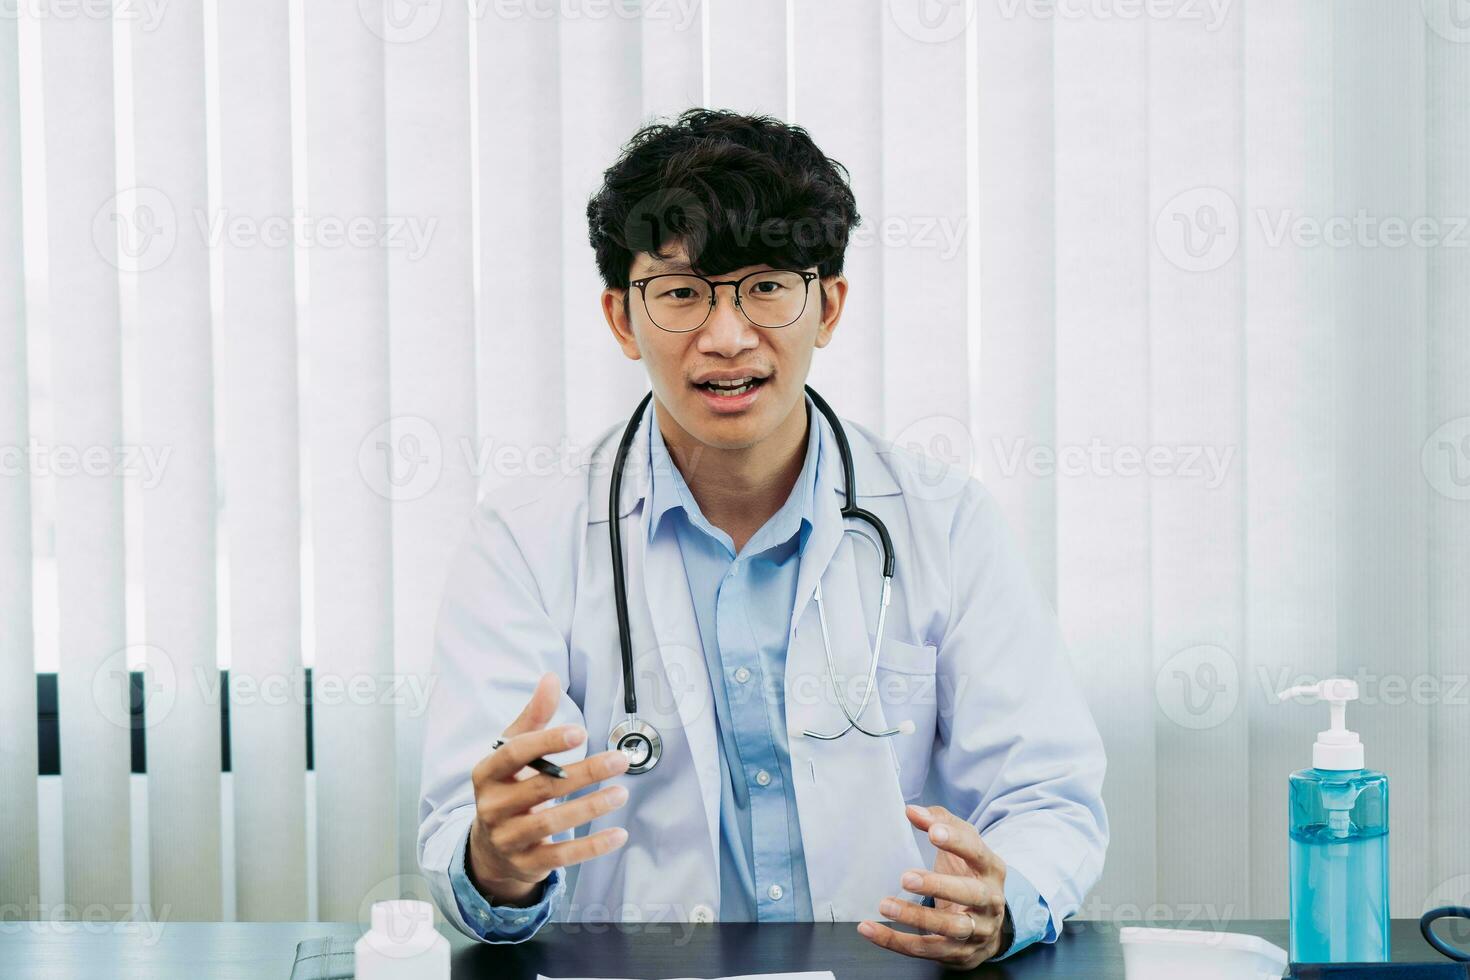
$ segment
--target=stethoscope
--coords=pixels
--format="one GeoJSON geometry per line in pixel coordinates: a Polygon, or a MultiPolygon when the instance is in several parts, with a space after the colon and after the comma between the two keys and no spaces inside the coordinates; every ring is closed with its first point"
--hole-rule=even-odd
{"type": "Polygon", "coordinates": [[[1422,935],[1431,946],[1450,959],[1461,962],[1470,962],[1470,951],[1460,949],[1448,943],[1434,933],[1433,924],[1440,919],[1453,918],[1470,919],[1470,907],[1458,906],[1445,906],[1428,911],[1421,917],[1420,928],[1422,935]]]}
{"type": "MultiPolygon", "coordinates": [[[[638,715],[632,647],[624,573],[620,523],[620,491],[624,466],[638,424],[652,398],[651,392],[640,401],[625,428],[613,463],[609,504],[612,569],[624,685],[625,718],[611,729],[608,748],[622,751],[629,759],[628,773],[637,774],[651,771],[662,755],[662,739],[656,728],[638,715]]],[[[856,506],[854,468],[846,433],[836,414],[821,396],[808,386],[804,390],[831,426],[837,443],[844,476],[844,504],[841,509],[842,520],[855,519],[868,525],[876,533],[882,557],[882,583],[875,644],[870,656],[868,678],[858,710],[851,711],[836,674],[820,582],[815,587],[814,594],[825,653],[828,675],[848,725],[839,731],[826,733],[803,729],[799,734],[822,740],[836,740],[854,729],[872,737],[886,737],[914,732],[914,724],[907,720],[894,729],[870,730],[858,721],[868,706],[875,681],[895,563],[891,537],[881,518],[856,506]]],[[[845,528],[856,532],[871,543],[872,538],[856,528],[845,528]]]]}

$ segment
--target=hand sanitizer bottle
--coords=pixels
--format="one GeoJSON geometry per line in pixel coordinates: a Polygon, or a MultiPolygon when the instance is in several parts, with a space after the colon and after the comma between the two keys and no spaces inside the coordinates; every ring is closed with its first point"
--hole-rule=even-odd
{"type": "Polygon", "coordinates": [[[1384,773],[1364,768],[1364,748],[1357,734],[1345,728],[1346,703],[1359,699],[1358,685],[1350,680],[1333,679],[1280,692],[1280,700],[1314,694],[1331,706],[1330,728],[1319,733],[1313,752],[1313,767],[1290,774],[1290,957],[1297,963],[1384,962],[1389,961],[1388,810],[1388,780],[1384,773]]]}

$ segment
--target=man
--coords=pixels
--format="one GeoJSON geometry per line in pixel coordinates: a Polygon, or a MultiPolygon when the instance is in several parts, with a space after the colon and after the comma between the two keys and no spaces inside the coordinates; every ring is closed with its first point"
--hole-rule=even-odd
{"type": "Polygon", "coordinates": [[[617,514],[611,513],[609,459],[626,423],[609,428],[591,462],[551,486],[514,487],[483,500],[450,575],[436,642],[437,685],[426,737],[418,857],[446,917],[469,935],[490,942],[524,941],[554,915],[567,920],[850,920],[869,941],[901,953],[968,967],[1055,939],[1101,871],[1109,831],[1100,795],[1106,761],[1092,718],[1070,674],[1052,611],[1036,589],[992,499],[973,478],[936,493],[923,462],[849,423],[855,501],[889,527],[896,564],[878,655],[881,555],[840,512],[847,492],[836,433],[803,390],[814,352],[832,341],[848,294],[842,258],[858,213],[843,171],[800,129],[763,117],[693,110],[635,134],[586,210],[603,281],[602,308],[620,351],[647,367],[653,401],[632,436],[617,514]],[[620,527],[639,717],[661,732],[662,756],[648,772],[629,773],[629,755],[602,746],[626,715],[609,544],[611,521],[620,527]],[[527,764],[543,756],[565,765],[566,780],[535,772],[527,764]],[[845,727],[849,711],[864,728],[825,740],[845,727]]]}

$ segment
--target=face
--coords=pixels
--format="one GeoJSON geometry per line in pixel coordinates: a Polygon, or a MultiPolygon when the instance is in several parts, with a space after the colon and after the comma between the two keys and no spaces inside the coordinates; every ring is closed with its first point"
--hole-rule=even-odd
{"type": "MultiPolygon", "coordinates": [[[[765,441],[800,410],[813,351],[829,343],[842,309],[848,282],[840,275],[808,282],[805,309],[793,324],[775,329],[756,326],[735,304],[734,287],[720,286],[715,289],[716,305],[700,328],[683,334],[663,330],[651,321],[638,287],[605,290],[602,299],[605,316],[625,356],[645,362],[655,397],[675,424],[703,445],[721,449],[746,449],[765,441]]],[[[631,266],[630,281],[664,273],[691,271],[681,250],[663,261],[639,252],[631,266]]],[[[775,268],[760,263],[708,277],[718,281],[733,281],[751,272],[775,268]]],[[[650,299],[658,284],[650,284],[650,299]]]]}

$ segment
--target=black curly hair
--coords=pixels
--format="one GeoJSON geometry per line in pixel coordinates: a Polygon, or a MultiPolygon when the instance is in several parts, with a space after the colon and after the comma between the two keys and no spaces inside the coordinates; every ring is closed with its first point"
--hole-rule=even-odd
{"type": "Polygon", "coordinates": [[[756,263],[801,270],[815,265],[823,278],[841,273],[850,231],[860,220],[845,166],[825,156],[804,129],[767,116],[691,107],[671,122],[656,122],[642,128],[626,143],[618,160],[604,172],[604,184],[587,204],[589,237],[603,281],[610,288],[627,288],[634,256],[641,251],[668,260],[671,248],[683,244],[693,270],[713,276],[756,263]]]}

